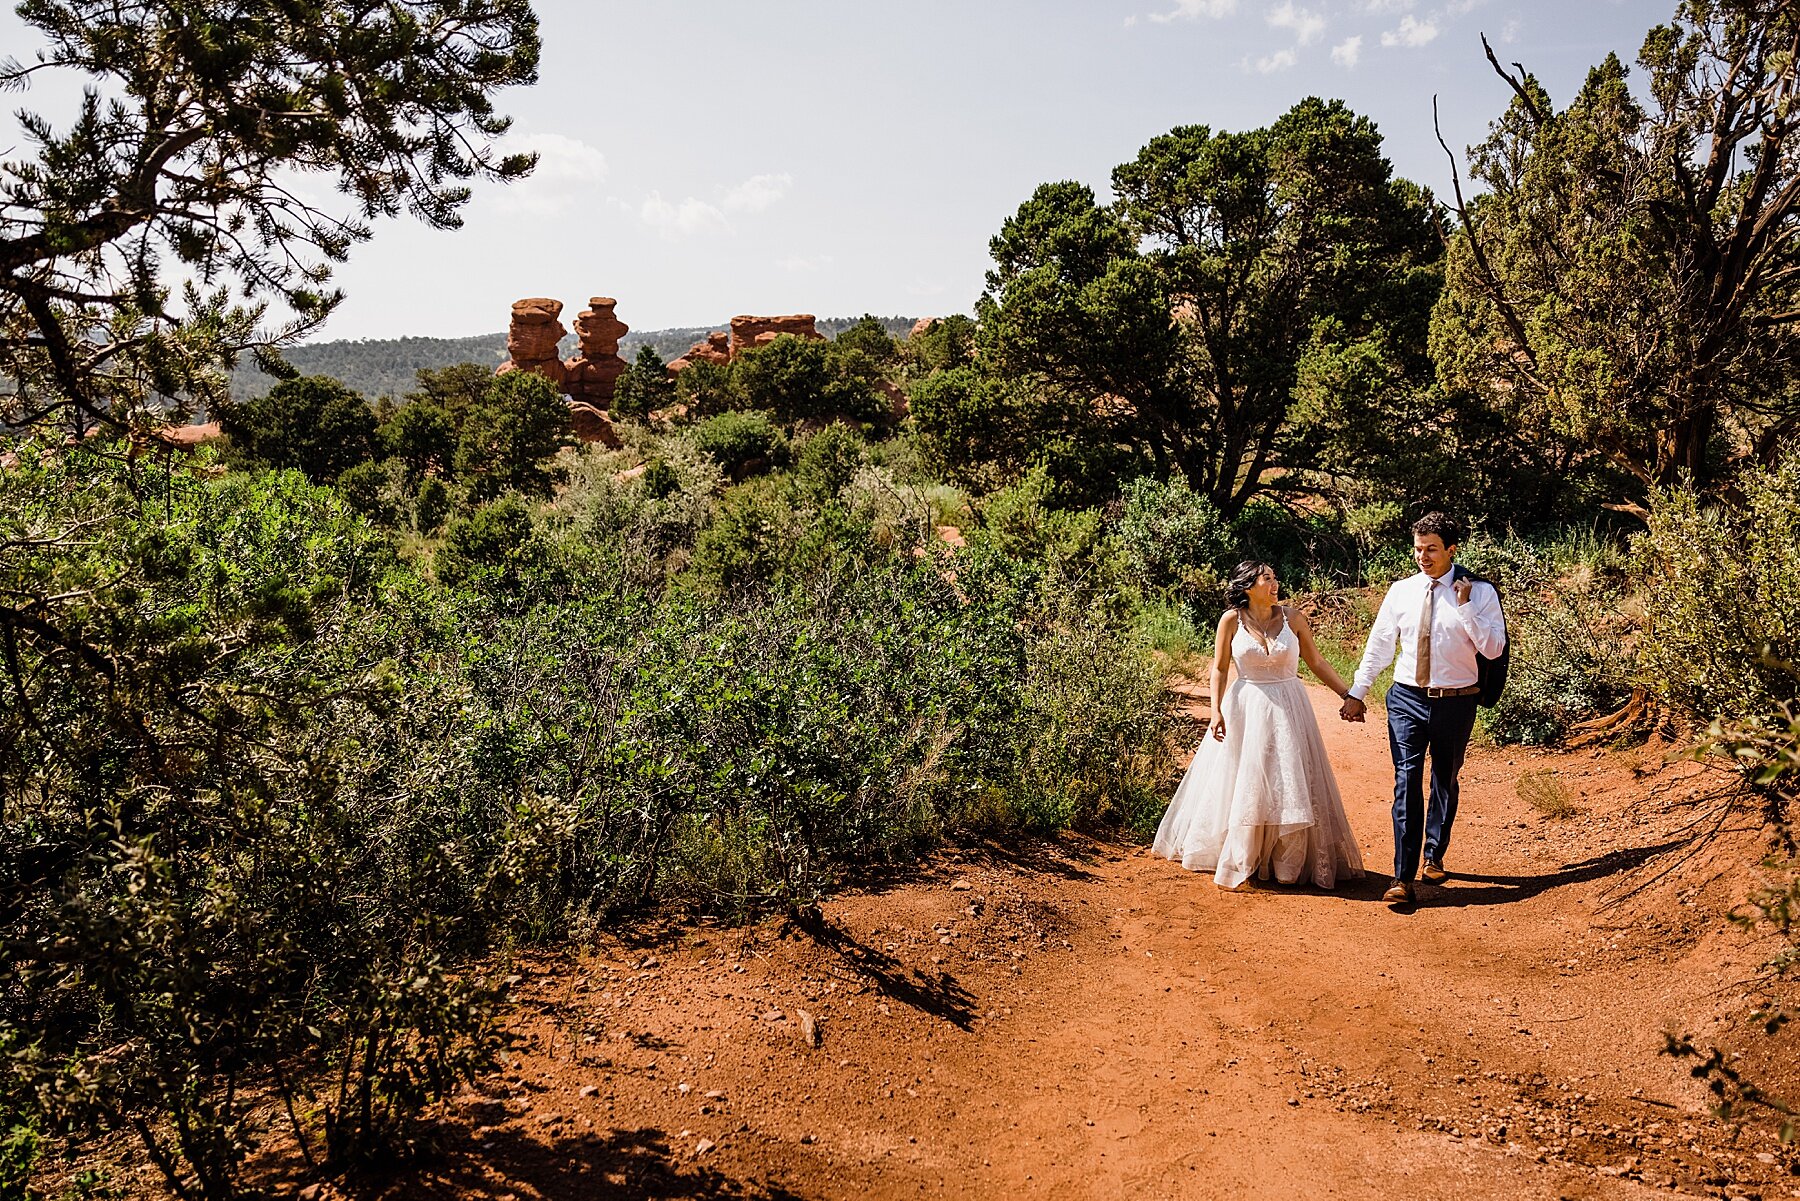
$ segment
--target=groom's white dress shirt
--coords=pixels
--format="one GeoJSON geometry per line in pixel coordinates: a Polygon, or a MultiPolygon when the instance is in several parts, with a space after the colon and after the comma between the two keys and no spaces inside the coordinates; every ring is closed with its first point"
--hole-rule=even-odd
{"type": "Polygon", "coordinates": [[[1364,700],[1382,670],[1393,662],[1395,681],[1426,687],[1465,688],[1478,683],[1477,654],[1491,658],[1503,651],[1506,641],[1504,618],[1496,590],[1485,582],[1473,582],[1469,603],[1458,605],[1450,571],[1435,581],[1422,572],[1393,583],[1384,598],[1348,695],[1364,700]],[[1438,593],[1431,606],[1430,680],[1417,680],[1417,649],[1421,620],[1427,608],[1426,588],[1435,587],[1438,593]]]}

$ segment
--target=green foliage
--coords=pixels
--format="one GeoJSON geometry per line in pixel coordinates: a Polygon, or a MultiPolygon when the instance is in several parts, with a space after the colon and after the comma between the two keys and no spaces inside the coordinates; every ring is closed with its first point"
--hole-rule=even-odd
{"type": "Polygon", "coordinates": [[[633,363],[616,383],[614,396],[609,411],[616,417],[642,421],[652,412],[663,409],[675,403],[678,395],[676,381],[669,374],[665,363],[653,346],[645,345],[639,351],[633,363]]]}
{"type": "Polygon", "coordinates": [[[944,371],[967,364],[976,354],[976,322],[966,314],[954,314],[934,321],[925,331],[910,337],[899,347],[903,360],[914,373],[921,375],[944,371]]]}
{"type": "Polygon", "coordinates": [[[861,349],[856,338],[849,343],[826,342],[782,334],[763,345],[745,349],[734,358],[729,371],[745,408],[766,411],[784,425],[803,421],[842,418],[858,421],[874,421],[882,415],[882,404],[875,386],[880,378],[879,364],[861,349]]]}
{"type": "Polygon", "coordinates": [[[860,432],[842,423],[833,423],[809,437],[802,443],[795,462],[794,483],[798,492],[816,504],[832,501],[847,487],[867,461],[866,443],[860,432]]]}
{"type": "Polygon", "coordinates": [[[766,414],[758,412],[726,412],[706,419],[693,428],[688,439],[698,451],[709,456],[735,478],[742,478],[760,468],[765,470],[782,462],[788,454],[788,440],[766,414]]]}
{"type": "Polygon", "coordinates": [[[1748,471],[1737,477],[1741,498],[1735,505],[1709,504],[1691,488],[1672,489],[1654,494],[1648,532],[1637,543],[1637,573],[1655,585],[1648,589],[1641,658],[1647,684],[1680,712],[1699,721],[1769,718],[1800,696],[1788,664],[1800,662],[1800,454],[1791,452],[1772,469],[1748,471]]]}
{"type": "Polygon", "coordinates": [[[1127,568],[1146,592],[1171,592],[1192,603],[1204,597],[1209,605],[1219,598],[1223,581],[1221,573],[1233,551],[1229,533],[1213,505],[1179,478],[1166,482],[1142,476],[1125,485],[1122,510],[1112,527],[1125,555],[1127,568]]]}
{"type": "Polygon", "coordinates": [[[221,426],[243,450],[277,467],[295,467],[316,482],[329,482],[369,457],[374,447],[375,416],[364,398],[327,377],[305,377],[281,382],[262,398],[221,409],[221,426]]]}
{"type": "Polygon", "coordinates": [[[451,497],[448,489],[442,480],[435,476],[427,476],[420,481],[414,501],[414,526],[421,534],[431,534],[441,527],[451,508],[451,497]]]}
{"type": "MultiPolygon", "coordinates": [[[[1146,648],[1102,616],[1068,612],[1033,634],[1026,649],[1026,670],[1018,728],[1019,786],[1010,807],[1024,826],[1042,830],[1123,826],[1142,838],[1152,834],[1166,804],[1175,717],[1172,699],[1146,648]]],[[[1080,589],[1068,589],[1053,578],[1046,589],[1057,606],[1081,602],[1080,589]]]]}
{"type": "Polygon", "coordinates": [[[351,508],[378,524],[393,527],[407,522],[411,514],[414,496],[410,481],[411,475],[406,464],[397,457],[384,460],[363,462],[347,470],[338,477],[335,489],[351,508]]]}
{"type": "Polygon", "coordinates": [[[524,500],[516,494],[509,494],[454,521],[446,528],[433,562],[438,578],[451,586],[476,582],[489,583],[510,590],[518,585],[520,574],[537,559],[532,516],[524,500]]]}
{"type": "Polygon", "coordinates": [[[657,456],[646,463],[642,483],[647,495],[656,500],[664,499],[680,490],[681,484],[679,475],[666,459],[657,456]]]}
{"type": "Polygon", "coordinates": [[[1045,442],[1034,422],[1038,411],[1021,389],[983,372],[973,365],[963,364],[928,375],[914,383],[909,391],[910,415],[918,436],[921,455],[930,470],[962,485],[982,491],[995,489],[1015,479],[1030,460],[1030,452],[1045,442]]]}
{"type": "Polygon", "coordinates": [[[50,456],[28,446],[19,469],[0,474],[0,589],[16,599],[0,609],[9,668],[0,682],[1,871],[18,889],[0,924],[0,947],[13,977],[0,1002],[0,1037],[22,1051],[13,1061],[59,1131],[130,1130],[176,1192],[210,1199],[235,1196],[276,1101],[289,1136],[321,1168],[404,1148],[420,1109],[492,1063],[500,985],[440,966],[446,951],[468,947],[486,868],[466,843],[454,793],[438,791],[437,766],[418,754],[417,731],[443,728],[444,701],[436,690],[409,688],[403,642],[433,628],[386,543],[329,491],[310,487],[299,474],[191,473],[96,442],[50,456]]]}
{"type": "Polygon", "coordinates": [[[1154,139],[1112,175],[1117,204],[1101,207],[1085,185],[1043,184],[990,243],[995,265],[978,309],[981,367],[1025,389],[1025,412],[998,410],[992,424],[998,443],[1115,452],[1114,474],[1180,475],[1230,520],[1278,474],[1283,492],[1303,488],[1328,452],[1355,461],[1360,440],[1381,427],[1393,398],[1419,389],[1431,374],[1418,337],[1438,287],[1430,205],[1418,188],[1393,178],[1374,125],[1338,104],[1308,98],[1267,128],[1236,135],[1188,125],[1154,139]],[[1301,387],[1303,376],[1333,379],[1333,386],[1301,387]]]}
{"type": "Polygon", "coordinates": [[[56,80],[85,86],[78,108],[62,121],[23,115],[25,157],[7,161],[0,215],[0,373],[28,412],[75,410],[105,420],[151,419],[163,406],[221,405],[225,370],[250,346],[271,369],[280,361],[265,351],[319,327],[342,298],[327,288],[330,268],[370,235],[369,221],[409,212],[436,228],[455,228],[472,179],[512,180],[532,169],[532,155],[499,155],[492,144],[510,124],[492,109],[495,91],[535,79],[539,48],[536,19],[524,0],[397,0],[375,21],[361,5],[330,2],[301,7],[257,2],[225,12],[202,0],[119,6],[102,0],[32,0],[20,16],[42,38],[41,49],[0,64],[0,90],[56,80]],[[316,195],[344,194],[351,211],[328,213],[292,185],[294,173],[321,173],[316,195]],[[297,315],[284,329],[258,329],[272,298],[297,315]],[[189,284],[177,304],[163,280],[183,273],[205,281],[208,292],[189,284]]]}
{"type": "Polygon", "coordinates": [[[742,394],[730,365],[716,363],[703,359],[690,360],[675,378],[678,400],[690,408],[692,416],[704,417],[746,407],[742,394]]]}
{"type": "MultiPolygon", "coordinates": [[[[414,480],[431,472],[443,473],[452,467],[458,436],[458,428],[449,411],[435,399],[420,397],[402,405],[377,430],[378,441],[387,455],[400,459],[414,480]]],[[[466,412],[471,405],[461,405],[457,410],[459,414],[466,412]]]]}
{"type": "Polygon", "coordinates": [[[839,353],[855,350],[878,368],[885,368],[895,363],[898,357],[899,346],[881,318],[865,314],[862,318],[832,339],[832,345],[839,353]]]}
{"type": "Polygon", "coordinates": [[[563,476],[561,470],[549,461],[568,442],[571,428],[568,407],[551,382],[533,372],[513,371],[494,380],[482,402],[472,407],[462,419],[455,457],[455,472],[466,481],[471,500],[486,501],[511,490],[533,495],[547,495],[563,476]]]}
{"type": "Polygon", "coordinates": [[[1800,342],[1800,251],[1787,233],[1800,209],[1794,148],[1800,114],[1786,97],[1799,16],[1780,0],[1698,0],[1681,4],[1673,23],[1650,30],[1639,55],[1641,86],[1631,87],[1626,66],[1610,54],[1560,112],[1534,76],[1507,76],[1516,96],[1472,155],[1470,171],[1484,193],[1460,208],[1461,228],[1450,243],[1445,291],[1431,326],[1431,350],[1445,385],[1477,395],[1547,457],[1577,466],[1601,456],[1627,476],[1611,499],[1637,501],[1686,477],[1707,493],[1727,486],[1735,463],[1769,458],[1800,424],[1795,351],[1800,342]]]}
{"type": "Polygon", "coordinates": [[[1627,602],[1632,585],[1620,545],[1597,541],[1532,544],[1515,540],[1493,543],[1472,539],[1459,551],[1459,561],[1495,582],[1506,610],[1511,651],[1508,684],[1498,703],[1480,716],[1485,730],[1499,741],[1544,745],[1559,742],[1574,723],[1617,709],[1630,695],[1638,670],[1631,639],[1634,625],[1627,602]]]}

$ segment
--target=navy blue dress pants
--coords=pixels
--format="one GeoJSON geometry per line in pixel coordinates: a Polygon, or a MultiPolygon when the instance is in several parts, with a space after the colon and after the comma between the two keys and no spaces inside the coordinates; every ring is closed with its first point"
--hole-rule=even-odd
{"type": "Polygon", "coordinates": [[[1422,688],[1395,682],[1385,694],[1391,754],[1395,768],[1395,794],[1393,816],[1395,847],[1394,876],[1408,882],[1416,877],[1423,859],[1442,860],[1449,843],[1459,798],[1458,776],[1475,722],[1478,702],[1475,696],[1429,698],[1422,688]],[[1430,755],[1429,804],[1425,794],[1425,762],[1430,755]]]}

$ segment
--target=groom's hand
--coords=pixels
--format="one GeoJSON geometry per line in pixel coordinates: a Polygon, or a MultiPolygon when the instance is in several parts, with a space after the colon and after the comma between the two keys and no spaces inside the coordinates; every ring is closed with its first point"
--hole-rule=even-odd
{"type": "Polygon", "coordinates": [[[1469,603],[1472,592],[1472,581],[1469,577],[1465,576],[1456,580],[1453,585],[1456,602],[1459,606],[1469,603]]]}
{"type": "Polygon", "coordinates": [[[1364,722],[1366,706],[1364,701],[1352,696],[1346,696],[1343,700],[1340,710],[1340,717],[1344,720],[1350,722],[1364,722]]]}

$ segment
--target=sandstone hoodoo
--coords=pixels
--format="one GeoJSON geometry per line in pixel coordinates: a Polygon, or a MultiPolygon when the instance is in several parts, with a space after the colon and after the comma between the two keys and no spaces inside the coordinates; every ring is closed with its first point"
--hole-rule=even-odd
{"type": "Polygon", "coordinates": [[[668,364],[670,372],[679,372],[692,362],[701,361],[723,366],[729,362],[731,357],[730,336],[726,331],[717,331],[708,335],[706,339],[696,342],[688,351],[668,364]]]}
{"type": "Polygon", "coordinates": [[[764,316],[740,315],[733,318],[730,324],[730,355],[735,356],[748,348],[766,344],[781,335],[785,334],[809,340],[824,340],[815,328],[815,317],[811,313],[782,316],[764,316]]]}
{"type": "Polygon", "coordinates": [[[938,325],[940,319],[935,317],[922,317],[917,319],[909,332],[908,338],[915,338],[927,334],[938,325]]]}
{"type": "Polygon", "coordinates": [[[561,388],[565,382],[566,369],[558,354],[558,346],[566,331],[558,319],[563,306],[560,301],[548,298],[526,298],[513,303],[507,343],[510,358],[498,368],[496,375],[515,370],[529,370],[544,376],[561,388]]]}
{"type": "Polygon", "coordinates": [[[573,401],[585,403],[600,411],[610,407],[617,381],[628,369],[628,364],[618,353],[620,340],[630,328],[613,314],[617,301],[607,297],[594,297],[573,322],[580,345],[580,353],[566,361],[564,389],[573,401]]]}

